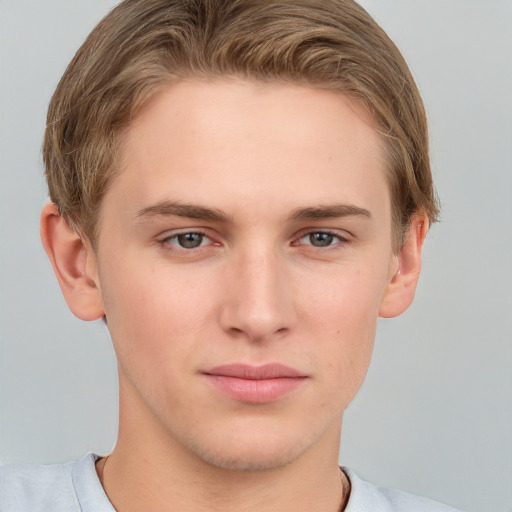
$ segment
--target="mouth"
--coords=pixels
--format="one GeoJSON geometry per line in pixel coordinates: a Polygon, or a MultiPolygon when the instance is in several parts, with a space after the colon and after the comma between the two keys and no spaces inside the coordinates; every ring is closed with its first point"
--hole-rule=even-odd
{"type": "Polygon", "coordinates": [[[243,364],[230,364],[215,367],[202,373],[209,382],[220,392],[237,401],[252,404],[263,404],[273,402],[296,390],[307,380],[308,376],[296,369],[280,364],[268,364],[260,366],[254,366],[243,364]]]}

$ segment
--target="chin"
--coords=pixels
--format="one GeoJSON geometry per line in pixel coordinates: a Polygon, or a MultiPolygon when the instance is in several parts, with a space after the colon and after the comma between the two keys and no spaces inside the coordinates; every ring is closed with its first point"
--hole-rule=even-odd
{"type": "Polygon", "coordinates": [[[288,465],[297,459],[310,448],[303,443],[291,443],[289,438],[277,440],[275,439],[257,442],[244,440],[235,440],[227,438],[228,446],[211,446],[192,449],[196,456],[204,462],[217,468],[229,471],[244,472],[256,472],[278,470],[288,465]]]}
{"type": "Polygon", "coordinates": [[[248,452],[233,454],[205,452],[198,454],[202,460],[211,466],[228,471],[243,472],[252,472],[271,471],[281,469],[296,460],[300,456],[299,449],[297,452],[275,453],[271,453],[267,450],[260,450],[258,454],[246,453],[248,452]]]}

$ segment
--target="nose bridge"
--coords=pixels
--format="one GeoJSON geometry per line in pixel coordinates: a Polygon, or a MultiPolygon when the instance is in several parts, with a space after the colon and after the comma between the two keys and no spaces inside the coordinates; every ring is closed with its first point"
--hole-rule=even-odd
{"type": "Polygon", "coordinates": [[[270,245],[252,244],[237,254],[230,273],[230,279],[228,285],[230,287],[229,298],[223,306],[223,319],[224,327],[232,331],[243,332],[252,340],[261,340],[278,332],[283,332],[291,328],[295,321],[295,313],[289,281],[286,277],[286,267],[283,255],[270,245]]]}

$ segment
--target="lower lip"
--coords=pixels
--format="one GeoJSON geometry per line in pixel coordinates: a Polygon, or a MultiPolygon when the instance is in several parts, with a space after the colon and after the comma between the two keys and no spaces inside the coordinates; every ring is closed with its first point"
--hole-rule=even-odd
{"type": "Polygon", "coordinates": [[[255,404],[262,404],[275,401],[294,391],[304,383],[307,377],[288,377],[265,379],[260,380],[252,379],[246,379],[220,375],[206,375],[209,381],[218,389],[225,394],[238,401],[255,404]]]}

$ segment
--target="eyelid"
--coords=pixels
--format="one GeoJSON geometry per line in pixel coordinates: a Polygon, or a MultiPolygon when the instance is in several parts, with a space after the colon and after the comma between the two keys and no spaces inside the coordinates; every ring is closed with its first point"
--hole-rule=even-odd
{"type": "MultiPolygon", "coordinates": [[[[303,238],[316,233],[328,234],[338,239],[338,244],[334,244],[326,247],[333,247],[339,244],[343,244],[350,243],[353,237],[352,234],[344,230],[340,230],[325,228],[308,228],[303,230],[302,230],[294,237],[294,241],[297,242],[303,238]]],[[[310,244],[304,244],[307,245],[312,245],[310,244]]]]}
{"type": "Polygon", "coordinates": [[[205,236],[211,237],[211,229],[206,227],[201,226],[197,226],[191,225],[192,226],[176,227],[171,227],[162,230],[155,236],[161,240],[190,233],[194,233],[201,234],[205,236]]]}
{"type": "Polygon", "coordinates": [[[210,246],[220,245],[208,232],[206,229],[198,227],[194,227],[190,228],[184,228],[166,231],[156,239],[160,246],[164,249],[170,252],[175,252],[184,254],[188,253],[197,252],[210,246]],[[172,243],[179,237],[188,234],[197,234],[202,236],[207,239],[209,243],[199,245],[198,247],[190,248],[181,247],[176,243],[172,243]]]}
{"type": "Polygon", "coordinates": [[[206,236],[208,236],[205,229],[201,228],[191,227],[193,228],[181,228],[166,230],[157,237],[162,241],[168,239],[174,238],[181,235],[190,234],[200,234],[206,236]]]}
{"type": "MultiPolygon", "coordinates": [[[[192,227],[188,228],[178,228],[174,230],[168,230],[164,232],[157,238],[157,242],[166,250],[184,253],[198,252],[199,250],[222,245],[216,238],[210,234],[210,230],[200,227],[192,227]],[[176,243],[172,242],[180,236],[189,234],[197,234],[206,238],[208,243],[199,245],[198,247],[190,248],[181,247],[176,243]]],[[[304,228],[295,234],[292,239],[291,245],[296,247],[301,245],[310,247],[311,249],[323,251],[336,248],[350,243],[354,237],[349,231],[327,228],[304,228]],[[320,233],[333,236],[336,240],[333,244],[323,247],[314,245],[310,243],[301,243],[300,240],[315,233],[320,233]]]]}

